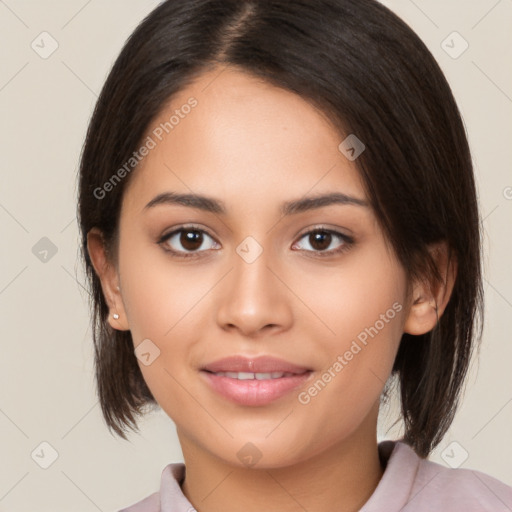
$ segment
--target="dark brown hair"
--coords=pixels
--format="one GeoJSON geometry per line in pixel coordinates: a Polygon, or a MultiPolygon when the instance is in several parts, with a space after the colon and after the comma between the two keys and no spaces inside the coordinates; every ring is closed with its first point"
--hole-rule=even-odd
{"type": "Polygon", "coordinates": [[[375,0],[167,0],[154,9],[132,33],[114,64],[100,94],[87,133],[80,164],[78,216],[81,233],[81,252],[92,291],[93,329],[96,377],[101,407],[108,427],[126,440],[126,428],[137,430],[136,416],[156,404],[137,364],[130,332],[113,330],[107,322],[108,308],[87,251],[87,234],[94,225],[102,231],[115,263],[121,198],[133,171],[104,194],[97,191],[127,162],[140,144],[151,123],[173,97],[199,75],[215,66],[231,66],[299,95],[328,115],[343,137],[353,132],[367,147],[355,162],[369,199],[383,231],[410,278],[440,278],[427,247],[434,242],[446,241],[459,268],[451,299],[433,331],[417,337],[403,333],[393,370],[399,381],[406,440],[420,456],[426,456],[439,443],[453,419],[474,344],[480,340],[483,327],[481,267],[481,233],[471,157],[463,123],[449,85],[432,55],[416,34],[392,12],[375,0]],[[480,332],[476,335],[477,320],[480,319],[480,332]]]}

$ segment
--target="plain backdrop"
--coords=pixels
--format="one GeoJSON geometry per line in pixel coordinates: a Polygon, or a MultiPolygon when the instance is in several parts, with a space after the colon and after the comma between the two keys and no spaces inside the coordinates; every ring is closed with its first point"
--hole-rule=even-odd
{"type": "MultiPolygon", "coordinates": [[[[78,260],[78,233],[75,215],[77,166],[87,126],[100,89],[125,40],[141,20],[158,2],[147,0],[90,0],[44,1],[0,0],[0,118],[1,150],[0,214],[1,232],[0,305],[1,316],[0,401],[0,511],[83,512],[118,510],[158,490],[161,471],[168,462],[183,461],[173,423],[162,411],[150,414],[140,423],[141,435],[132,434],[128,443],[111,435],[104,424],[96,395],[93,374],[92,343],[84,279],[78,260]]],[[[485,274],[486,324],[479,362],[473,362],[464,398],[451,429],[430,458],[439,463],[481,470],[512,485],[512,273],[511,269],[512,163],[512,0],[391,0],[384,2],[417,32],[437,59],[447,77],[462,112],[474,158],[485,237],[485,274]]],[[[379,439],[395,437],[399,425],[389,430],[394,415],[392,410],[381,419],[379,439]]]]}

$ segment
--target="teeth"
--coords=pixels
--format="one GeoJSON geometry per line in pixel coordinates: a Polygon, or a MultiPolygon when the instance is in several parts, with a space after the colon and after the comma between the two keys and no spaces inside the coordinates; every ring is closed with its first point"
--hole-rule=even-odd
{"type": "Polygon", "coordinates": [[[223,376],[235,379],[242,380],[262,380],[275,379],[294,375],[293,373],[281,372],[260,373],[242,372],[215,372],[215,375],[219,376],[223,376]]]}
{"type": "Polygon", "coordinates": [[[240,380],[250,380],[255,378],[255,374],[254,373],[244,372],[238,372],[236,376],[233,378],[237,378],[240,380]]]}

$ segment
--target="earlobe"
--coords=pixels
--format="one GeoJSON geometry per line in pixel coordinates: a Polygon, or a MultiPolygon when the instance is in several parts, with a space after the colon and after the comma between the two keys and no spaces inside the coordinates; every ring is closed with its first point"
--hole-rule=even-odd
{"type": "Polygon", "coordinates": [[[87,235],[87,250],[96,273],[101,283],[102,291],[109,308],[108,322],[113,329],[122,330],[129,330],[129,328],[120,291],[118,274],[114,265],[109,259],[107,253],[106,246],[102,232],[97,228],[92,228],[87,235]]]}
{"type": "Polygon", "coordinates": [[[455,282],[457,270],[457,265],[453,255],[450,259],[448,244],[445,242],[441,242],[431,246],[429,249],[438,269],[442,282],[432,279],[414,283],[411,300],[413,301],[410,307],[408,316],[404,325],[404,332],[414,335],[419,335],[424,334],[432,330],[436,325],[444,312],[452,293],[455,282]]]}

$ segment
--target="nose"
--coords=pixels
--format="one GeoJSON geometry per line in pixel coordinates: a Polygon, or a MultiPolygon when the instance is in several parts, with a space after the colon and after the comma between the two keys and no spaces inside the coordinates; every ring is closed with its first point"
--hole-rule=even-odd
{"type": "Polygon", "coordinates": [[[219,295],[216,299],[217,309],[216,313],[218,325],[224,330],[237,331],[247,337],[256,337],[266,333],[271,330],[277,332],[289,329],[293,320],[292,300],[293,295],[286,281],[292,279],[289,273],[285,272],[282,265],[271,255],[271,251],[264,250],[253,261],[241,252],[234,252],[231,259],[232,269],[225,278],[219,290],[219,295]]]}

